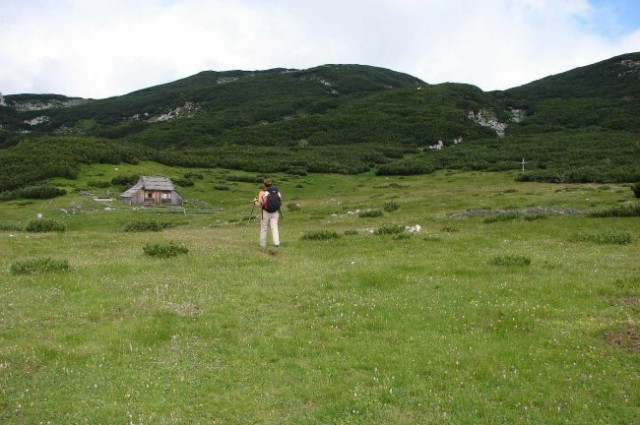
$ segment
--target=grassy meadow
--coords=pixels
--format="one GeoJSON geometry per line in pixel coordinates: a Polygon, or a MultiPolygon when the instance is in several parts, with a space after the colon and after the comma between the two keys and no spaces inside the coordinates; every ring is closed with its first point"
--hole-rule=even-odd
{"type": "Polygon", "coordinates": [[[137,165],[87,165],[77,180],[55,180],[69,195],[49,200],[4,202],[0,211],[0,424],[640,424],[640,218],[590,217],[589,212],[639,205],[628,185],[561,185],[514,182],[514,173],[440,172],[425,176],[391,177],[329,175],[273,176],[284,198],[280,248],[259,249],[257,223],[250,215],[258,184],[239,181],[240,172],[202,169],[193,186],[177,189],[186,199],[207,206],[176,213],[135,211],[116,200],[118,190],[94,188],[120,174],[162,175],[177,178],[192,171],[145,162],[137,165]],[[25,231],[33,220],[50,220],[63,226],[59,231],[25,231]],[[139,222],[158,224],[151,231],[124,231],[139,222]],[[418,225],[421,231],[410,233],[403,228],[418,225]],[[95,197],[111,197],[115,200],[96,202],[95,197]]]}

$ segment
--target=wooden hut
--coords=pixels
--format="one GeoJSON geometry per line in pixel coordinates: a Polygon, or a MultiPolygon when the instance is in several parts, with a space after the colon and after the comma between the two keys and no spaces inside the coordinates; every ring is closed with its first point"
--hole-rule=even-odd
{"type": "Polygon", "coordinates": [[[157,177],[141,176],[136,184],[120,195],[121,200],[132,205],[183,205],[184,201],[183,197],[175,191],[173,184],[169,178],[163,177],[157,177]]]}

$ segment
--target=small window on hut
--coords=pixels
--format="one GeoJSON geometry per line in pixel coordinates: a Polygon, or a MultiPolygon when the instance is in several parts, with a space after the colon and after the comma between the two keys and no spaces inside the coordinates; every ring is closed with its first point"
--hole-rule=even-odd
{"type": "Polygon", "coordinates": [[[162,193],[162,199],[170,199],[170,194],[168,193],[162,193]]]}
{"type": "Polygon", "coordinates": [[[149,199],[153,198],[153,194],[150,192],[149,192],[146,194],[147,198],[151,198],[149,199]]]}

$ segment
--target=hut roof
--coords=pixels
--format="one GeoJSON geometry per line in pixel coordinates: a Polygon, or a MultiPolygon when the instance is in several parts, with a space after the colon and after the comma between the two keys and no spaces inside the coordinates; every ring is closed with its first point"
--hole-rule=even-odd
{"type": "Polygon", "coordinates": [[[121,194],[121,198],[129,198],[138,191],[141,190],[168,191],[174,191],[174,186],[170,179],[166,177],[159,177],[141,176],[136,184],[121,194]]]}
{"type": "Polygon", "coordinates": [[[156,177],[142,176],[138,183],[142,182],[142,188],[146,190],[169,191],[173,191],[174,187],[170,179],[166,177],[156,177]]]}

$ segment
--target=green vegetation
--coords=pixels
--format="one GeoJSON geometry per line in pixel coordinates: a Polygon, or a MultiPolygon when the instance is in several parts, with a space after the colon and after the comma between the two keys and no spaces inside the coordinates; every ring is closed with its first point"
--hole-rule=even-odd
{"type": "Polygon", "coordinates": [[[622,245],[631,243],[633,239],[632,235],[629,231],[623,230],[604,230],[606,231],[594,232],[580,232],[574,235],[570,239],[571,242],[592,242],[598,244],[618,244],[622,245]]]}
{"type": "Polygon", "coordinates": [[[56,95],[6,95],[8,107],[0,107],[0,253],[0,294],[0,424],[49,423],[401,424],[412,423],[491,424],[640,423],[637,364],[640,359],[638,236],[640,73],[634,71],[640,55],[636,52],[504,91],[487,93],[466,84],[430,85],[405,74],[360,65],[330,65],[307,70],[205,72],[179,81],[108,99],[83,101],[56,95]],[[273,177],[289,208],[281,224],[281,249],[258,250],[255,208],[251,202],[265,177],[273,177]],[[171,176],[187,203],[182,207],[134,208],[116,199],[141,176],[171,176]],[[43,111],[18,111],[15,103],[45,101],[57,106],[43,111]],[[488,119],[506,126],[504,138],[486,124],[488,119]],[[45,114],[49,119],[33,126],[27,122],[45,114]]]}
{"type": "Polygon", "coordinates": [[[53,219],[38,219],[29,221],[24,228],[25,231],[30,232],[38,233],[43,232],[64,232],[67,227],[64,223],[53,219]]]}
{"type": "Polygon", "coordinates": [[[168,258],[177,256],[181,254],[186,254],[190,251],[185,246],[180,243],[172,241],[168,243],[147,244],[143,247],[143,251],[147,256],[163,258],[168,258]]]}
{"type": "Polygon", "coordinates": [[[257,222],[246,223],[259,182],[227,181],[227,175],[255,176],[255,172],[183,168],[142,161],[137,164],[82,164],[74,179],[55,179],[51,183],[68,191],[62,198],[6,201],[0,210],[0,223],[20,224],[39,214],[68,225],[65,232],[34,233],[0,230],[0,269],[0,422],[4,425],[51,423],[399,424],[414,423],[623,424],[640,422],[638,383],[638,305],[640,286],[637,257],[640,223],[636,217],[590,217],[589,212],[638,203],[627,184],[582,184],[514,182],[514,172],[475,172],[439,171],[425,176],[323,175],[272,175],[287,202],[300,205],[281,221],[281,247],[277,250],[259,250],[257,222]],[[204,176],[182,193],[187,200],[199,199],[215,208],[208,213],[134,210],[128,204],[93,200],[111,188],[86,190],[88,181],[109,181],[118,174],[182,176],[192,170],[204,176]],[[511,220],[485,224],[479,211],[545,212],[545,220],[511,220]],[[587,228],[590,234],[632,234],[630,243],[566,242],[587,228]],[[122,232],[126,224],[138,221],[172,223],[161,232],[122,232]],[[380,217],[361,219],[353,211],[379,207],[391,201],[402,207],[380,217]],[[66,258],[66,270],[17,273],[12,269],[38,268],[66,258]],[[418,224],[422,230],[409,236],[403,227],[418,224]],[[332,235],[321,240],[305,240],[304,235],[332,235]],[[225,181],[229,191],[211,189],[225,181]],[[394,230],[377,236],[374,229],[394,230]]]}
{"type": "Polygon", "coordinates": [[[124,228],[124,232],[135,232],[156,231],[160,231],[170,226],[170,223],[166,222],[160,222],[152,220],[136,220],[126,224],[124,228]]]}
{"type": "MultiPolygon", "coordinates": [[[[379,176],[424,175],[440,170],[518,171],[515,180],[563,183],[640,182],[640,146],[638,141],[640,106],[638,75],[629,65],[640,60],[640,53],[632,53],[505,91],[487,93],[467,84],[430,85],[408,75],[378,68],[353,65],[324,66],[302,71],[277,69],[259,72],[204,72],[182,80],[107,99],[86,101],[74,106],[50,108],[43,111],[19,111],[10,107],[0,108],[0,199],[14,199],[17,190],[40,185],[53,178],[75,178],[82,164],[137,164],[141,161],[155,161],[169,166],[231,169],[262,175],[277,173],[305,176],[311,173],[358,174],[372,172],[379,176]],[[50,120],[34,126],[25,123],[44,114],[50,120]],[[157,119],[173,111],[174,119],[157,119]],[[499,137],[496,125],[504,129],[504,137],[499,137]]],[[[187,171],[173,178],[179,186],[190,187],[202,173],[187,171]]],[[[36,100],[38,95],[6,96],[9,105],[36,100]]],[[[131,183],[123,174],[111,182],[115,186],[131,183]]],[[[59,103],[66,99],[45,95],[43,101],[59,103]]],[[[91,182],[101,188],[105,180],[91,182]]]]}
{"type": "Polygon", "coordinates": [[[57,260],[49,258],[39,258],[37,259],[32,259],[17,261],[11,264],[10,268],[10,272],[15,275],[27,275],[31,274],[52,272],[69,271],[70,267],[68,260],[57,260]]]}
{"type": "Polygon", "coordinates": [[[321,241],[339,238],[340,237],[336,232],[325,230],[314,231],[308,232],[303,235],[301,239],[304,240],[317,241],[321,241]]]}
{"type": "Polygon", "coordinates": [[[489,264],[499,266],[528,266],[531,264],[531,260],[529,256],[516,255],[510,254],[512,255],[502,255],[493,257],[489,260],[489,264]]]}

